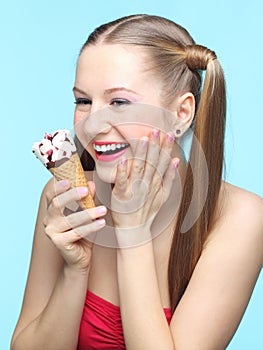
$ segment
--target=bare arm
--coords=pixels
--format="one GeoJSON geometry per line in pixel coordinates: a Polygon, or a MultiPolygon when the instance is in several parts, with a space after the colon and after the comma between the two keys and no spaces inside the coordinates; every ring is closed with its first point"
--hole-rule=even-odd
{"type": "Polygon", "coordinates": [[[261,198],[239,189],[227,199],[228,203],[227,208],[218,225],[213,231],[196,267],[187,289],[171,321],[171,327],[176,349],[187,349],[220,350],[225,349],[232,338],[241,320],[247,306],[263,263],[263,202],[261,198]]]}
{"type": "Polygon", "coordinates": [[[224,350],[235,332],[246,308],[262,265],[263,259],[262,245],[263,241],[263,225],[262,218],[263,208],[262,199],[250,194],[245,194],[234,200],[232,209],[230,208],[212,234],[200,258],[186,291],[173,316],[169,328],[163,312],[159,293],[153,254],[150,243],[136,248],[118,250],[118,278],[123,325],[127,349],[132,350],[144,349],[209,350],[224,350]]]}
{"type": "Polygon", "coordinates": [[[53,350],[57,349],[70,350],[76,349],[78,339],[79,325],[83,308],[87,285],[91,247],[89,243],[81,238],[98,229],[92,219],[96,218],[96,208],[74,214],[65,218],[61,213],[65,204],[75,201],[80,198],[80,194],[75,190],[69,190],[67,186],[62,187],[61,182],[56,184],[54,189],[54,182],[52,179],[44,189],[41,199],[36,226],[29,274],[22,308],[19,320],[13,335],[11,346],[11,350],[39,350],[44,349],[53,350]],[[76,231],[71,229],[81,224],[80,229],[76,231]],[[46,229],[42,223],[45,222],[46,229]],[[49,205],[47,210],[47,200],[49,205]]]}
{"type": "MultiPolygon", "coordinates": [[[[228,196],[224,202],[221,197],[222,210],[218,215],[218,221],[205,246],[186,290],[173,316],[169,328],[165,317],[160,296],[150,230],[152,219],[156,214],[160,200],[165,200],[170,192],[175,170],[175,160],[163,157],[164,153],[157,151],[161,141],[154,136],[148,146],[147,155],[139,141],[130,172],[125,163],[118,166],[115,184],[112,197],[113,218],[117,240],[120,247],[117,254],[117,272],[124,336],[128,350],[148,349],[205,350],[224,350],[231,339],[242,317],[254,287],[263,261],[262,242],[263,238],[262,199],[245,191],[235,190],[230,186],[224,194],[228,196]],[[160,197],[162,182],[164,196],[160,197]],[[146,199],[143,203],[139,202],[141,197],[146,199]],[[160,184],[160,175],[163,179],[160,184]],[[127,207],[130,202],[133,206],[127,207]]],[[[161,145],[167,154],[171,150],[168,137],[161,145]]]]}
{"type": "Polygon", "coordinates": [[[112,197],[113,220],[115,225],[116,238],[120,247],[117,252],[117,272],[122,320],[125,342],[128,350],[147,350],[162,349],[167,350],[174,349],[173,338],[162,307],[157,277],[150,226],[163,201],[169,196],[179,159],[168,156],[172,151],[173,142],[168,134],[162,141],[154,130],[149,140],[147,151],[144,139],[139,140],[137,146],[130,173],[125,163],[118,166],[115,184],[112,197]]]}
{"type": "Polygon", "coordinates": [[[162,307],[155,266],[154,256],[151,242],[141,246],[119,250],[117,256],[118,280],[122,321],[127,350],[146,350],[150,349],[153,350],[157,349],[170,350],[174,349],[173,338],[162,307]]]}

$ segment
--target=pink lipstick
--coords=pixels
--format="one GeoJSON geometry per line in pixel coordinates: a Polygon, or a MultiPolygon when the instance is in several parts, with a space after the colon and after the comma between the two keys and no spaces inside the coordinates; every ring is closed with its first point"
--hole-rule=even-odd
{"type": "Polygon", "coordinates": [[[113,161],[122,156],[126,151],[126,150],[129,146],[129,144],[124,142],[111,142],[107,141],[103,142],[104,141],[96,142],[92,142],[96,157],[99,161],[108,162],[113,161]]]}

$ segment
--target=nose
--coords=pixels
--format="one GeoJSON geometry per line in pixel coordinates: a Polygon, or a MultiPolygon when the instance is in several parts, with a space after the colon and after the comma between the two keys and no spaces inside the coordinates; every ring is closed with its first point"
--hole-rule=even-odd
{"type": "Polygon", "coordinates": [[[105,134],[109,133],[112,129],[114,124],[114,119],[115,119],[113,111],[108,107],[99,107],[93,105],[89,115],[82,120],[81,125],[78,126],[80,133],[85,135],[86,144],[90,143],[97,135],[105,134]]]}
{"type": "Polygon", "coordinates": [[[87,125],[93,132],[94,133],[98,134],[99,133],[108,133],[112,128],[112,126],[114,122],[114,114],[113,114],[111,109],[108,105],[100,104],[93,103],[89,117],[87,119],[87,125]]]}

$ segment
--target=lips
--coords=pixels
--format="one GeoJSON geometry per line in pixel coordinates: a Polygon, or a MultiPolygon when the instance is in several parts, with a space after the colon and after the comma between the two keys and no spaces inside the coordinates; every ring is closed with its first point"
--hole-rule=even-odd
{"type": "Polygon", "coordinates": [[[95,151],[96,158],[101,161],[108,162],[115,160],[123,155],[128,147],[129,147],[129,144],[124,142],[93,142],[93,147],[95,151]]]}

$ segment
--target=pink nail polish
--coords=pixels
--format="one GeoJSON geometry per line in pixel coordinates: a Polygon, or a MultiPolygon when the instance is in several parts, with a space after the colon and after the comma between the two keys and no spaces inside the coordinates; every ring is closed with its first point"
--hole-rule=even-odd
{"type": "Polygon", "coordinates": [[[96,220],[97,227],[98,226],[104,226],[106,222],[105,223],[105,219],[100,219],[96,220]]]}
{"type": "Polygon", "coordinates": [[[102,215],[106,213],[106,208],[102,206],[103,207],[98,207],[96,210],[96,214],[102,215]]]}
{"type": "Polygon", "coordinates": [[[172,163],[174,168],[177,169],[179,165],[180,160],[177,158],[173,160],[172,163]]]}
{"type": "Polygon", "coordinates": [[[124,166],[126,166],[127,160],[125,157],[122,157],[121,161],[121,165],[124,166]]]}
{"type": "Polygon", "coordinates": [[[148,143],[148,141],[149,141],[147,137],[144,137],[141,139],[142,143],[142,147],[145,147],[143,148],[147,147],[148,143]]]}
{"type": "Polygon", "coordinates": [[[77,192],[81,195],[87,195],[88,191],[89,190],[85,187],[79,187],[77,190],[77,192]]]}
{"type": "Polygon", "coordinates": [[[65,179],[66,180],[62,180],[61,183],[61,184],[63,187],[67,187],[69,185],[69,181],[65,179]]]}
{"type": "Polygon", "coordinates": [[[160,133],[160,131],[158,130],[153,130],[152,135],[153,133],[153,137],[157,139],[159,137],[160,133]]]}
{"type": "Polygon", "coordinates": [[[167,133],[167,138],[169,142],[174,142],[174,137],[172,133],[167,133]]]}

